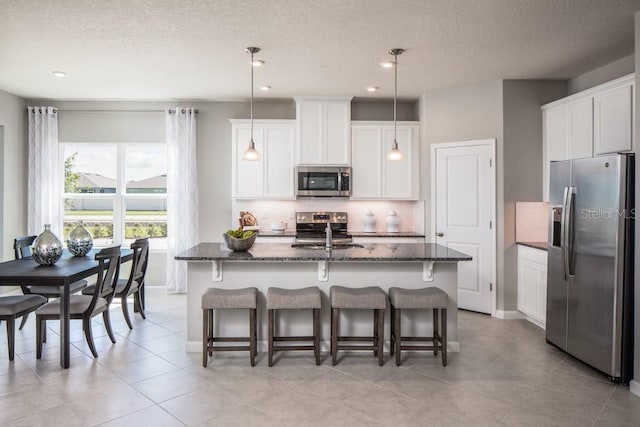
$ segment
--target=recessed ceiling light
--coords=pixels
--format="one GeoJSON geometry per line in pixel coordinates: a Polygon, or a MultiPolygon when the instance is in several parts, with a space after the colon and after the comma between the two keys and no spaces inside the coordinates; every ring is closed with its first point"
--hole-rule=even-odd
{"type": "Polygon", "coordinates": [[[368,92],[375,92],[379,90],[380,89],[376,86],[369,86],[365,88],[368,92]]]}
{"type": "Polygon", "coordinates": [[[265,61],[261,60],[254,60],[251,62],[254,67],[260,67],[264,65],[265,63],[265,61]]]}
{"type": "Polygon", "coordinates": [[[394,67],[394,63],[391,61],[384,61],[386,62],[381,62],[380,65],[384,68],[392,68],[394,67]]]}
{"type": "Polygon", "coordinates": [[[67,76],[67,73],[63,71],[52,71],[52,73],[54,76],[62,78],[67,76]]]}
{"type": "Polygon", "coordinates": [[[267,91],[271,90],[272,87],[268,85],[264,85],[259,87],[261,91],[267,91]]]}

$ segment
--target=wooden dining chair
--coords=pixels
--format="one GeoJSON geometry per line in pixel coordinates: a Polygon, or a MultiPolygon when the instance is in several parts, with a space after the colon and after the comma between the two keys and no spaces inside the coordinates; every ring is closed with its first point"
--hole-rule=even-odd
{"type": "Polygon", "coordinates": [[[15,331],[15,320],[21,316],[26,316],[48,301],[45,297],[38,295],[13,295],[9,296],[0,297],[0,320],[6,321],[7,325],[7,336],[9,356],[10,361],[14,361],[15,331]]]}
{"type": "MultiPolygon", "coordinates": [[[[39,295],[45,297],[47,301],[52,298],[59,298],[60,296],[59,287],[51,285],[22,285],[21,289],[24,295],[39,295]]],[[[29,258],[32,256],[31,247],[37,236],[25,236],[14,239],[14,255],[15,259],[29,258]]],[[[85,280],[80,280],[71,284],[69,290],[71,294],[77,293],[87,286],[88,282],[85,280]]],[[[22,318],[19,330],[22,330],[27,321],[29,313],[26,313],[22,318]]]]}
{"type": "MultiPolygon", "coordinates": [[[[94,256],[98,263],[96,290],[93,295],[70,295],[70,319],[83,320],[83,328],[87,342],[94,357],[98,357],[92,335],[91,319],[102,312],[105,327],[112,342],[116,342],[111,325],[109,313],[110,302],[115,294],[120,266],[120,245],[103,249],[94,256]]],[[[42,351],[42,345],[46,338],[46,320],[59,320],[61,315],[60,310],[60,298],[48,302],[36,310],[36,339],[37,343],[36,354],[37,359],[41,359],[42,351]]]]}
{"type": "MultiPolygon", "coordinates": [[[[120,278],[117,284],[115,298],[120,298],[123,315],[130,330],[133,328],[129,313],[127,300],[129,296],[133,295],[134,310],[141,314],[143,319],[146,319],[142,302],[148,260],[149,248],[149,238],[143,238],[135,240],[131,245],[133,253],[132,258],[132,266],[128,278],[120,278]]],[[[95,291],[95,285],[90,285],[81,292],[85,295],[93,295],[95,291]]]]}

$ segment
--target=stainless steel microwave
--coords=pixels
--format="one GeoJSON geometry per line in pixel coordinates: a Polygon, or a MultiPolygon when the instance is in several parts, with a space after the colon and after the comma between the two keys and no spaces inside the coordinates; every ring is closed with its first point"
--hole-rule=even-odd
{"type": "Polygon", "coordinates": [[[350,178],[351,172],[351,167],[313,166],[298,166],[296,180],[296,196],[301,197],[346,197],[350,196],[351,190],[351,182],[350,178]]]}

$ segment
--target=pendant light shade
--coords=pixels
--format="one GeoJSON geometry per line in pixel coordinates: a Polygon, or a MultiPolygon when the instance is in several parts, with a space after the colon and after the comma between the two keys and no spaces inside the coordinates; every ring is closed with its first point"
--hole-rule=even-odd
{"type": "Polygon", "coordinates": [[[256,47],[246,47],[246,52],[251,54],[251,87],[250,110],[250,140],[248,148],[244,151],[243,155],[242,160],[251,161],[255,161],[260,160],[260,156],[258,152],[255,148],[255,143],[253,137],[253,104],[254,82],[254,71],[253,69],[255,65],[254,54],[260,51],[260,48],[256,47]]]}
{"type": "Polygon", "coordinates": [[[404,159],[403,155],[398,146],[397,139],[397,71],[398,65],[397,60],[397,56],[403,53],[404,49],[397,48],[389,50],[389,54],[394,56],[393,66],[394,70],[394,103],[393,107],[394,123],[394,139],[391,150],[387,153],[386,160],[389,161],[400,161],[404,159]]]}

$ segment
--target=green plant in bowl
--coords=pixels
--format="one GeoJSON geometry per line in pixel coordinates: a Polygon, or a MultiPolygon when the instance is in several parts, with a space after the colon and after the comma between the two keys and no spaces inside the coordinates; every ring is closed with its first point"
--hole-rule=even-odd
{"type": "Polygon", "coordinates": [[[234,230],[229,230],[222,235],[228,248],[233,251],[245,251],[251,248],[255,242],[257,235],[256,231],[244,231],[241,229],[234,230]]]}

